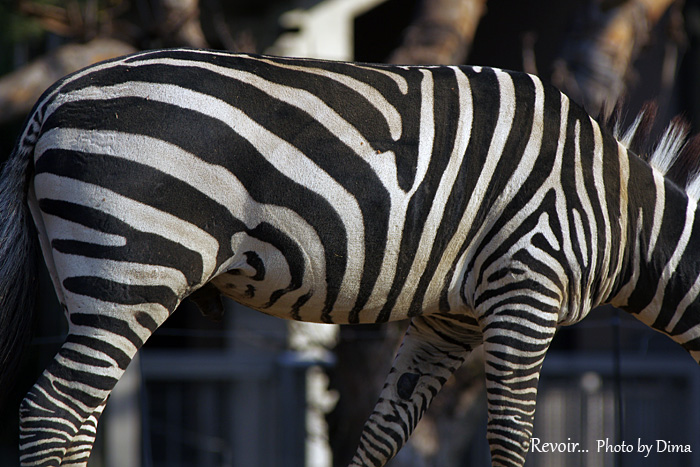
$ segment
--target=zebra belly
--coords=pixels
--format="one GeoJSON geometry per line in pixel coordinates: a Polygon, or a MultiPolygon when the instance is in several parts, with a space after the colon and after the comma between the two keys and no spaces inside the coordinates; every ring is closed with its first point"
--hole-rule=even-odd
{"type": "MultiPolygon", "coordinates": [[[[254,222],[248,221],[249,229],[233,234],[231,243],[232,257],[224,262],[210,282],[224,295],[246,306],[276,317],[311,322],[344,324],[406,319],[409,314],[409,306],[419,285],[420,276],[398,288],[394,285],[394,275],[381,273],[368,289],[362,267],[362,249],[355,250],[351,258],[343,262],[343,268],[337,271],[329,257],[338,257],[339,253],[331,250],[328,244],[323,243],[315,229],[294,213],[267,205],[267,215],[254,222]],[[371,290],[363,295],[363,288],[371,290]],[[387,319],[378,319],[384,313],[387,319]]],[[[440,288],[421,295],[420,308],[410,311],[412,315],[439,312],[440,288]]],[[[400,250],[386,248],[384,259],[385,263],[396,264],[400,250]]],[[[450,302],[458,303],[451,296],[450,302]]]]}
{"type": "MultiPolygon", "coordinates": [[[[328,268],[323,248],[313,230],[304,232],[303,225],[297,225],[296,231],[287,224],[284,232],[270,228],[269,235],[261,235],[253,228],[250,233],[236,233],[233,240],[235,255],[223,266],[223,272],[212,279],[211,283],[224,295],[246,306],[277,317],[312,322],[348,323],[351,311],[357,302],[360,276],[347,270],[338,288],[334,290],[329,287],[334,281],[327,276],[328,268]]],[[[364,321],[373,321],[384,303],[389,290],[379,281],[372,299],[362,306],[364,321]]]]}
{"type": "MultiPolygon", "coordinates": [[[[234,235],[233,243],[238,243],[237,252],[225,267],[225,271],[210,281],[225,295],[246,306],[283,318],[300,319],[294,311],[299,309],[302,303],[313,306],[313,302],[318,302],[319,295],[313,292],[318,288],[320,293],[324,289],[315,284],[312,271],[306,271],[307,268],[299,268],[285,254],[290,255],[281,246],[265,242],[243,233],[234,235]]],[[[306,320],[314,320],[307,316],[306,320]]]]}
{"type": "MultiPolygon", "coordinates": [[[[276,317],[307,322],[345,324],[352,324],[356,322],[350,319],[353,307],[347,304],[354,296],[339,295],[337,302],[328,308],[325,301],[325,284],[316,283],[317,288],[308,283],[295,290],[290,290],[288,279],[290,275],[287,267],[282,267],[268,271],[266,266],[266,280],[257,280],[261,271],[250,264],[244,264],[218,275],[211,282],[222,294],[245,306],[276,317]]],[[[375,323],[385,301],[367,303],[360,311],[361,317],[359,323],[375,323]]],[[[391,320],[398,320],[408,318],[407,314],[400,311],[391,314],[391,320]]],[[[258,253],[248,252],[250,257],[258,261],[258,253]]],[[[437,311],[437,307],[432,307],[424,313],[432,313],[437,311]]]]}

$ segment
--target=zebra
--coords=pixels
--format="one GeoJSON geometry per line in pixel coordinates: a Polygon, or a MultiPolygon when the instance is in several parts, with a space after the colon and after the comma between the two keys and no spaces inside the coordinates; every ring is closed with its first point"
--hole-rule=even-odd
{"type": "Polygon", "coordinates": [[[398,452],[443,384],[477,346],[484,345],[488,413],[487,432],[493,466],[523,466],[529,448],[540,368],[557,326],[575,324],[599,304],[614,304],[682,345],[697,362],[700,358],[700,322],[698,318],[700,221],[696,216],[700,177],[688,174],[699,144],[688,136],[687,125],[674,120],[646,159],[638,156],[643,115],[626,131],[609,131],[556,89],[532,75],[486,67],[379,65],[186,49],[146,51],[94,65],[57,81],[37,102],[3,170],[0,186],[0,272],[2,389],[12,380],[23,345],[28,341],[38,250],[42,255],[70,327],[65,343],[20,404],[20,453],[22,466],[86,465],[108,395],[137,351],[184,298],[191,297],[207,316],[220,317],[222,295],[270,315],[300,321],[347,324],[411,320],[373,412],[369,416],[350,466],[382,466],[398,452]]]}

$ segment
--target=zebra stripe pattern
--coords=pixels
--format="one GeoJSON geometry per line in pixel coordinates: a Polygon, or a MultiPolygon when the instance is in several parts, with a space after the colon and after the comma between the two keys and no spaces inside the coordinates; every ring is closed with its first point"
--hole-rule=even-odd
{"type": "MultiPolygon", "coordinates": [[[[488,434],[494,466],[523,466],[531,435],[539,370],[557,326],[577,323],[597,304],[614,303],[683,345],[697,361],[700,356],[700,321],[697,316],[700,273],[693,255],[700,241],[695,215],[700,184],[693,177],[686,185],[668,175],[687,154],[683,125],[673,124],[647,162],[632,153],[636,126],[616,139],[558,91],[530,75],[480,67],[414,67],[359,64],[185,50],[148,51],[90,67],[60,80],[38,102],[0,181],[1,222],[7,240],[0,247],[0,290],[4,322],[25,311],[29,284],[23,284],[34,245],[31,229],[36,229],[44,258],[69,321],[69,335],[55,358],[21,404],[21,461],[24,466],[86,465],[105,400],[136,352],[184,298],[191,296],[205,313],[218,314],[220,293],[271,315],[296,320],[346,324],[412,320],[377,404],[364,429],[352,466],[382,466],[400,449],[437,392],[474,347],[484,344],[489,411],[488,434]]],[[[19,350],[12,336],[21,324],[2,327],[1,361],[10,361],[19,350]]]]}

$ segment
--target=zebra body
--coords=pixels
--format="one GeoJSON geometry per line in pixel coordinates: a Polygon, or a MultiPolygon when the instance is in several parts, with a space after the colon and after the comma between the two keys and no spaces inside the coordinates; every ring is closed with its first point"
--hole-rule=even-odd
{"type": "MultiPolygon", "coordinates": [[[[242,55],[211,51],[171,50],[141,53],[90,67],[61,80],[38,101],[4,173],[0,188],[5,243],[1,248],[2,320],[15,308],[26,307],[28,264],[34,245],[28,220],[31,213],[48,269],[69,321],[69,338],[21,405],[22,465],[85,465],[107,396],[137,350],[188,295],[216,314],[219,292],[265,313],[294,320],[347,324],[413,319],[375,409],[366,425],[352,466],[381,466],[399,450],[438,390],[474,347],[485,345],[492,465],[523,466],[532,429],[537,381],[544,356],[558,325],[577,323],[597,304],[613,302],[679,342],[698,360],[700,268],[694,254],[697,242],[695,180],[682,189],[665,177],[685,139],[679,126],[672,126],[649,164],[628,151],[634,131],[617,140],[558,91],[529,75],[479,67],[401,67],[242,55]]],[[[19,344],[4,336],[1,359],[8,360],[19,344]]]]}

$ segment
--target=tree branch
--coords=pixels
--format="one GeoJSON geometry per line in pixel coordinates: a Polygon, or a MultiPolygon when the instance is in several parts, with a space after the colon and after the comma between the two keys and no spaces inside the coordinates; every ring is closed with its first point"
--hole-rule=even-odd
{"type": "Polygon", "coordinates": [[[601,2],[591,2],[581,22],[576,25],[565,44],[561,58],[555,62],[552,82],[576,101],[584,106],[589,113],[607,118],[626,91],[632,67],[642,48],[648,43],[651,30],[670,6],[674,0],[629,0],[613,2],[609,0],[601,2]]]}

